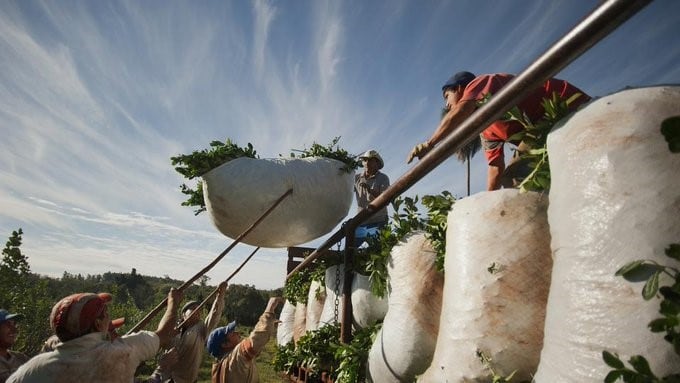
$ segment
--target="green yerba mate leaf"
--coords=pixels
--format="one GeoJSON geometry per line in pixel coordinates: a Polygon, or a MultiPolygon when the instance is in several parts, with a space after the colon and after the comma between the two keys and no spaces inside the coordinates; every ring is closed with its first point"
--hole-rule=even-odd
{"type": "Polygon", "coordinates": [[[667,119],[662,122],[661,127],[661,132],[664,136],[668,144],[669,150],[674,153],[680,153],[680,116],[675,116],[667,119]]]}
{"type": "Polygon", "coordinates": [[[658,272],[663,270],[663,267],[657,265],[651,264],[643,260],[639,260],[628,263],[621,268],[614,274],[617,276],[621,276],[625,279],[631,282],[639,282],[648,280],[652,275],[658,272]]]}
{"type": "Polygon", "coordinates": [[[634,368],[638,373],[651,377],[655,376],[654,375],[651,370],[647,360],[643,356],[639,355],[635,355],[630,358],[629,362],[634,368]]]}
{"type": "Polygon", "coordinates": [[[645,300],[649,300],[653,298],[656,294],[658,290],[659,278],[661,272],[657,271],[648,279],[644,286],[642,291],[642,295],[645,300]]]}
{"type": "Polygon", "coordinates": [[[680,308],[680,293],[679,293],[668,286],[664,286],[659,289],[659,290],[662,295],[666,300],[680,308]]]}
{"type": "Polygon", "coordinates": [[[668,248],[665,249],[665,254],[669,257],[676,260],[680,261],[680,244],[670,244],[668,248]]]}
{"type": "Polygon", "coordinates": [[[665,331],[667,326],[667,320],[664,318],[658,318],[653,320],[647,325],[650,329],[650,331],[656,333],[665,331]]]}
{"type": "Polygon", "coordinates": [[[602,356],[605,363],[609,366],[613,368],[620,369],[624,368],[624,364],[619,358],[617,354],[613,354],[605,350],[605,351],[602,352],[602,356]]]}
{"type": "Polygon", "coordinates": [[[604,380],[605,383],[614,383],[622,375],[621,371],[615,370],[613,370],[608,373],[604,380]]]}

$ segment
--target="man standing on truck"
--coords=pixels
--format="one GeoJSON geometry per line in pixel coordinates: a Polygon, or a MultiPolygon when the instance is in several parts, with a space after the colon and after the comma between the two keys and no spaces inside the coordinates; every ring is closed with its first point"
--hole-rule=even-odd
{"type": "MultiPolygon", "coordinates": [[[[368,150],[359,156],[364,168],[363,172],[355,175],[354,190],[359,211],[366,208],[372,200],[376,198],[389,187],[390,183],[388,176],[380,171],[384,166],[384,162],[379,153],[375,150],[368,150]]],[[[376,212],[359,226],[357,227],[355,244],[357,247],[361,245],[367,236],[376,234],[383,227],[387,225],[388,221],[387,207],[384,207],[376,212]]]]}
{"type": "MultiPolygon", "coordinates": [[[[448,111],[430,138],[426,141],[415,146],[410,153],[407,159],[408,164],[416,157],[420,159],[424,156],[437,144],[452,132],[475,111],[484,100],[496,93],[514,78],[514,75],[504,73],[488,74],[478,76],[466,71],[455,74],[446,81],[442,87],[442,92],[445,103],[445,107],[448,111]]],[[[510,186],[501,181],[505,168],[504,151],[504,143],[508,142],[517,145],[521,144],[512,137],[524,129],[522,125],[516,121],[497,120],[485,129],[480,135],[483,147],[488,164],[487,185],[487,190],[496,190],[503,186],[510,186]]],[[[517,104],[518,108],[533,122],[537,122],[544,114],[543,99],[552,97],[553,93],[557,94],[561,99],[565,100],[575,96],[574,100],[568,106],[570,110],[574,110],[591,99],[586,93],[566,81],[552,78],[548,80],[541,86],[537,88],[517,104]]]]}

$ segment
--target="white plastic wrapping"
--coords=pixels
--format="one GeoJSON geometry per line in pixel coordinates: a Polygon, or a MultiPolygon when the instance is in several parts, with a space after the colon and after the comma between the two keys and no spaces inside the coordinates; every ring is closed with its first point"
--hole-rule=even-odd
{"type": "Polygon", "coordinates": [[[355,327],[365,328],[381,320],[385,317],[388,307],[387,297],[379,298],[371,292],[371,288],[370,277],[356,273],[353,276],[351,295],[353,319],[353,323],[355,327]]]}
{"type": "Polygon", "coordinates": [[[498,375],[507,376],[515,371],[514,381],[530,380],[537,367],[542,344],[544,319],[551,271],[550,235],[547,220],[547,196],[531,192],[522,194],[516,189],[506,189],[490,192],[484,192],[456,201],[448,217],[443,304],[436,348],[431,366],[422,377],[421,382],[490,382],[490,366],[498,375]],[[492,360],[486,367],[478,356],[478,351],[492,360]]]}
{"type": "Polygon", "coordinates": [[[292,195],[286,197],[242,242],[255,246],[270,247],[285,247],[294,246],[313,240],[331,231],[348,213],[352,200],[354,172],[348,173],[339,169],[346,165],[339,161],[331,159],[314,157],[301,159],[287,158],[273,158],[263,159],[239,158],[226,163],[203,175],[203,189],[206,206],[215,227],[222,233],[231,238],[236,238],[249,227],[289,189],[293,189],[292,195]]]}
{"type": "Polygon", "coordinates": [[[442,292],[444,281],[444,275],[436,270],[435,263],[436,253],[422,231],[412,235],[394,247],[388,261],[388,268],[390,288],[387,313],[384,319],[382,328],[377,335],[368,356],[368,370],[370,378],[374,383],[386,383],[413,382],[416,375],[421,374],[430,365],[435,347],[442,302],[442,292]]]}
{"type": "Polygon", "coordinates": [[[312,281],[308,295],[306,318],[306,331],[314,331],[318,329],[319,321],[324,305],[326,297],[325,287],[321,285],[318,281],[312,281]]]}
{"type": "Polygon", "coordinates": [[[295,315],[295,305],[291,304],[287,299],[279,316],[280,323],[278,324],[277,333],[277,343],[279,346],[283,346],[293,340],[293,330],[295,315]]]}
{"type": "Polygon", "coordinates": [[[293,340],[297,343],[298,339],[303,336],[306,332],[306,319],[307,305],[298,301],[295,307],[294,319],[293,334],[293,340]]]}
{"type": "Polygon", "coordinates": [[[664,255],[664,248],[680,239],[680,154],[672,154],[659,130],[662,120],[680,114],[680,87],[656,87],[623,91],[594,101],[549,135],[548,145],[552,175],[549,214],[554,258],[553,276],[547,310],[544,346],[536,378],[539,383],[562,382],[586,383],[601,382],[611,369],[602,361],[602,350],[618,353],[624,361],[637,353],[645,356],[657,376],[664,376],[672,371],[677,372],[678,360],[671,347],[660,335],[651,333],[646,325],[658,316],[659,300],[644,301],[640,294],[643,283],[632,283],[614,275],[617,269],[632,260],[649,259],[668,265],[670,259],[664,255]]]}

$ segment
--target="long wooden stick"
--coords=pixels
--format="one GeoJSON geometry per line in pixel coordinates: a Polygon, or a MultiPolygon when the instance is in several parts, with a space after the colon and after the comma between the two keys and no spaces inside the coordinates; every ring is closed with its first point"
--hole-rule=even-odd
{"type": "MultiPolygon", "coordinates": [[[[274,202],[271,207],[266,210],[256,221],[234,240],[230,246],[228,247],[209,264],[195,275],[180,286],[178,290],[182,291],[212,268],[248,234],[267,216],[287,197],[293,192],[293,189],[288,189],[285,193],[274,202]]],[[[126,333],[128,335],[141,329],[167,304],[167,297],[160,303],[139,322],[126,333]]]]}
{"type": "MultiPolygon", "coordinates": [[[[179,331],[185,324],[189,320],[199,312],[201,308],[203,308],[207,302],[215,296],[219,290],[219,285],[201,302],[195,307],[186,319],[182,320],[175,328],[176,331],[179,331]]],[[[261,247],[257,247],[240,265],[235,271],[231,273],[228,278],[223,281],[225,282],[229,282],[245,265],[255,254],[261,247]]]]}

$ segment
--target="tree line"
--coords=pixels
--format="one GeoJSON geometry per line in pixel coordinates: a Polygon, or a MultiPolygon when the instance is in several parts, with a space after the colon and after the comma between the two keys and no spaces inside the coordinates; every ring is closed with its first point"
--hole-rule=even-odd
{"type": "MultiPolygon", "coordinates": [[[[59,279],[33,273],[30,269],[29,258],[21,250],[23,232],[21,228],[12,232],[2,252],[0,263],[0,306],[12,312],[22,314],[23,318],[19,323],[19,336],[13,349],[33,356],[39,352],[45,340],[52,335],[49,322],[50,313],[53,305],[63,297],[80,292],[110,292],[113,296],[113,301],[108,305],[111,318],[126,317],[125,325],[119,329],[119,333],[124,333],[141,319],[166,297],[170,288],[179,286],[184,282],[173,279],[166,275],[162,277],[140,275],[133,267],[129,273],[109,272],[96,275],[71,274],[66,270],[59,279]]],[[[251,285],[235,285],[229,285],[225,298],[225,311],[222,316],[221,324],[233,320],[244,326],[254,326],[265,307],[269,296],[282,295],[282,289],[272,290],[260,290],[251,285]]],[[[193,300],[201,301],[216,288],[209,285],[210,277],[204,276],[184,291],[184,301],[193,300]]],[[[145,328],[153,330],[160,319],[160,315],[145,328]]]]}

